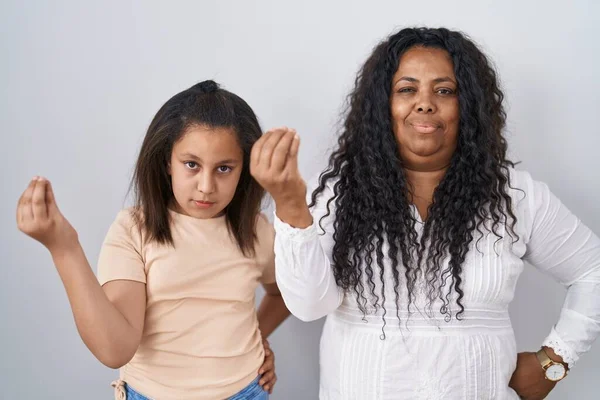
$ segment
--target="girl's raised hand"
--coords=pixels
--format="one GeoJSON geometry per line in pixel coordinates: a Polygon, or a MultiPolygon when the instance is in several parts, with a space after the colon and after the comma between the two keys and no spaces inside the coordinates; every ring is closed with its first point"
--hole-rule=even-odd
{"type": "Polygon", "coordinates": [[[34,177],[18,201],[16,217],[18,229],[43,244],[52,253],[63,251],[78,243],[78,236],[75,230],[58,209],[50,182],[46,179],[41,177],[34,177]]]}

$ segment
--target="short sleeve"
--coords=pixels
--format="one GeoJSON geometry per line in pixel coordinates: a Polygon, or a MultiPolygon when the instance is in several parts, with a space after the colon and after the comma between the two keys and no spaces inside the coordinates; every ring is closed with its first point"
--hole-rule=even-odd
{"type": "Polygon", "coordinates": [[[257,220],[257,236],[258,242],[256,254],[257,261],[262,271],[262,275],[259,281],[263,284],[270,284],[276,282],[275,273],[275,265],[274,242],[275,232],[273,226],[264,214],[260,214],[257,220]]]}
{"type": "Polygon", "coordinates": [[[110,281],[119,280],[129,280],[146,283],[146,278],[145,265],[142,250],[142,239],[140,230],[135,223],[130,208],[119,212],[115,220],[110,227],[104,241],[100,252],[97,269],[98,282],[102,285],[110,281]]]}

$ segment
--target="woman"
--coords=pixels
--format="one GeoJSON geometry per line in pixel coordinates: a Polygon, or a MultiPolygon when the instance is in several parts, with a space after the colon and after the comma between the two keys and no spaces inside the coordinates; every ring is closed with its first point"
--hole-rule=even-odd
{"type": "Polygon", "coordinates": [[[276,278],[290,312],[305,321],[327,316],[321,342],[320,399],[543,399],[589,347],[600,330],[600,239],[585,226],[543,184],[532,179],[528,173],[513,169],[514,164],[506,158],[507,144],[502,134],[506,116],[495,72],[485,55],[466,36],[448,29],[403,29],[377,46],[359,74],[336,150],[331,154],[329,168],[320,176],[313,194],[305,201],[306,186],[297,168],[298,141],[295,131],[283,128],[268,132],[253,147],[251,172],[276,201],[276,278]],[[539,350],[517,354],[508,308],[525,261],[532,263],[569,288],[560,318],[539,350]]]}

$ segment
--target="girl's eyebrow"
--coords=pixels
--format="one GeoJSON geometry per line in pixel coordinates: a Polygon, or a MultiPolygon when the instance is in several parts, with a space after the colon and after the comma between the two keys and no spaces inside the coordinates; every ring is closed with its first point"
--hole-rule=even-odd
{"type": "MultiPolygon", "coordinates": [[[[201,158],[191,153],[185,153],[181,154],[182,159],[183,158],[187,158],[192,159],[196,161],[200,161],[201,163],[202,159],[201,158]]],[[[216,164],[229,164],[236,163],[240,160],[232,159],[227,159],[216,162],[216,164]]]]}

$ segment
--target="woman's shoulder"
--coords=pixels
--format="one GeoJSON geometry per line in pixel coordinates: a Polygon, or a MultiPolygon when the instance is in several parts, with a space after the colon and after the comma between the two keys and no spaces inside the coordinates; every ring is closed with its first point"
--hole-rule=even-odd
{"type": "MultiPolygon", "coordinates": [[[[317,189],[322,181],[322,176],[324,175],[324,171],[321,171],[310,176],[310,177],[307,181],[307,185],[308,191],[312,193],[316,189],[317,189]]],[[[324,189],[333,192],[334,185],[340,180],[339,176],[333,176],[326,180],[324,185],[324,189]]]]}
{"type": "MultiPolygon", "coordinates": [[[[318,191],[314,199],[313,211],[324,208],[329,200],[335,197],[335,184],[341,179],[337,176],[334,176],[324,181],[322,186],[322,172],[313,175],[306,182],[307,189],[306,198],[307,204],[313,203],[313,194],[318,191]]],[[[335,206],[335,204],[331,204],[330,206],[335,206]]]]}
{"type": "Polygon", "coordinates": [[[547,190],[547,185],[542,181],[536,179],[526,170],[519,169],[513,168],[509,168],[509,190],[523,192],[524,194],[534,196],[539,193],[547,190]]]}
{"type": "Polygon", "coordinates": [[[510,179],[508,192],[515,202],[517,209],[531,215],[536,214],[538,210],[543,209],[548,206],[551,202],[555,202],[559,201],[551,192],[549,186],[543,181],[535,179],[528,171],[510,168],[510,179]]]}
{"type": "Polygon", "coordinates": [[[509,167],[508,169],[510,182],[510,186],[513,188],[525,189],[529,185],[532,180],[531,174],[527,170],[517,169],[514,167],[509,167]]]}

